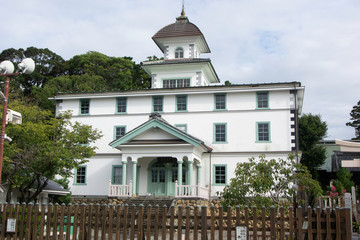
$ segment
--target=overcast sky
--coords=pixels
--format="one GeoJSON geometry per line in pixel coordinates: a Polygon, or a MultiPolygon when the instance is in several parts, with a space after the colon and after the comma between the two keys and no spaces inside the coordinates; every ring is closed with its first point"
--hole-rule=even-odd
{"type": "MultiPolygon", "coordinates": [[[[255,83],[300,81],[305,87],[304,113],[320,114],[323,120],[327,122],[329,129],[327,139],[349,139],[355,136],[353,128],[345,126],[352,108],[360,99],[360,0],[214,0],[185,0],[185,11],[190,21],[197,25],[204,35],[211,50],[211,54],[204,54],[200,57],[211,58],[222,84],[228,79],[231,83],[255,83]]],[[[161,52],[154,43],[151,38],[159,29],[175,21],[181,10],[181,0],[14,0],[1,2],[1,20],[0,51],[10,48],[26,48],[32,46],[39,48],[47,48],[66,59],[91,51],[97,51],[106,55],[119,57],[130,56],[138,63],[153,55],[161,56],[161,52]]]]}

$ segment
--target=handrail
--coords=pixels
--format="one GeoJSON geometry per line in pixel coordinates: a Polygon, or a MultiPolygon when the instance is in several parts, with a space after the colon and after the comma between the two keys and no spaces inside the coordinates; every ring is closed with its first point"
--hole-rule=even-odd
{"type": "Polygon", "coordinates": [[[131,179],[128,185],[117,185],[111,184],[111,180],[109,180],[109,189],[108,196],[111,197],[131,197],[132,195],[132,182],[131,179]]]}

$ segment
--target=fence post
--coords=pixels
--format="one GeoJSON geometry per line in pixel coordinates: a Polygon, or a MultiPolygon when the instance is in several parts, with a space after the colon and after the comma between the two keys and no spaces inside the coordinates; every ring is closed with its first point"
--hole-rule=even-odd
{"type": "Polygon", "coordinates": [[[201,238],[202,240],[206,240],[207,238],[207,208],[204,204],[201,208],[201,238]]]}
{"type": "Polygon", "coordinates": [[[346,236],[346,240],[351,240],[352,238],[352,222],[350,208],[344,208],[341,210],[345,213],[343,215],[345,218],[345,228],[346,236]]]}
{"type": "Polygon", "coordinates": [[[275,206],[271,206],[270,209],[270,227],[271,235],[271,239],[274,240],[276,239],[276,233],[275,218],[275,206]]]}
{"type": "Polygon", "coordinates": [[[302,216],[303,211],[301,206],[300,206],[296,209],[297,225],[297,239],[302,239],[303,237],[302,224],[303,226],[303,214],[302,216]]]}
{"type": "Polygon", "coordinates": [[[178,233],[178,238],[176,239],[180,239],[178,240],[182,239],[182,205],[179,205],[178,208],[178,218],[177,225],[178,231],[177,229],[178,233]]]}

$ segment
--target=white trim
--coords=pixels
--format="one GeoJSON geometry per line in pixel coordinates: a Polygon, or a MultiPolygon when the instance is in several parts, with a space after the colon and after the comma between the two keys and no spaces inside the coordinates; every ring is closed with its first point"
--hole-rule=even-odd
{"type": "Polygon", "coordinates": [[[161,95],[172,95],[181,94],[185,95],[202,94],[226,93],[247,92],[270,91],[279,91],[296,90],[300,90],[304,91],[304,87],[297,87],[295,88],[291,86],[283,87],[279,86],[275,87],[252,87],[248,86],[243,89],[241,85],[239,88],[231,87],[233,88],[221,87],[213,89],[210,87],[205,87],[202,89],[190,89],[193,87],[185,88],[175,88],[171,90],[158,88],[153,90],[130,92],[125,93],[121,92],[114,93],[110,92],[106,93],[96,93],[74,94],[66,94],[57,96],[48,99],[53,100],[58,100],[77,99],[92,98],[90,99],[103,98],[126,97],[148,96],[161,95]]]}

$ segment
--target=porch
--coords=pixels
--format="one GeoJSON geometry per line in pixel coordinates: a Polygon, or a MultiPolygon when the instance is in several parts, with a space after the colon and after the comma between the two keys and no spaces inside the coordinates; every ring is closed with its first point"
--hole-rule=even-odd
{"type": "Polygon", "coordinates": [[[114,166],[112,179],[109,185],[109,196],[114,197],[149,196],[164,197],[187,198],[208,198],[209,192],[204,186],[206,181],[204,169],[201,168],[207,163],[203,161],[203,154],[211,152],[211,148],[205,145],[203,141],[192,136],[165,121],[159,114],[155,113],[150,115],[149,120],[109,144],[111,146],[121,151],[121,159],[119,159],[119,165],[114,166]]]}

